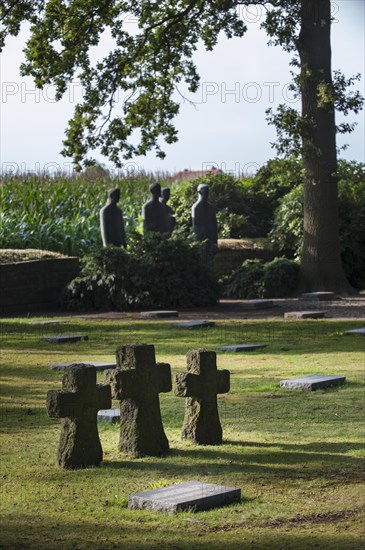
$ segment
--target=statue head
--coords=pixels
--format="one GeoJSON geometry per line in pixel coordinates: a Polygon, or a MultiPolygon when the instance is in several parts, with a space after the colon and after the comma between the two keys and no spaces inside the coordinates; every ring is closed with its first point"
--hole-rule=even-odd
{"type": "Polygon", "coordinates": [[[116,203],[120,200],[120,189],[118,188],[114,188],[109,190],[108,195],[109,200],[116,203]]]}
{"type": "Polygon", "coordinates": [[[198,192],[199,194],[202,198],[203,199],[207,200],[209,195],[209,185],[207,184],[200,184],[198,187],[198,192]]]}
{"type": "Polygon", "coordinates": [[[170,188],[166,187],[161,190],[162,200],[166,203],[169,201],[170,197],[170,188]]]}
{"type": "Polygon", "coordinates": [[[153,197],[153,198],[158,199],[161,195],[161,187],[159,183],[154,183],[149,186],[149,189],[153,197]]]}

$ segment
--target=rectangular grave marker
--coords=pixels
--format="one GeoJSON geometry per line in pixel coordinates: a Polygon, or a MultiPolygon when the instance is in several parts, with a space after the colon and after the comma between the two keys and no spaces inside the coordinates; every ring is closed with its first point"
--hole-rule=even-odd
{"type": "Polygon", "coordinates": [[[345,383],[346,377],[342,376],[324,375],[316,374],[302,377],[284,380],[280,381],[280,387],[288,389],[299,389],[313,391],[319,389],[324,389],[333,386],[337,386],[345,383]]]}
{"type": "Polygon", "coordinates": [[[215,322],[202,320],[192,320],[190,321],[182,322],[171,325],[171,328],[182,329],[206,328],[207,328],[215,326],[215,322]]]}
{"type": "Polygon", "coordinates": [[[142,317],[149,318],[174,318],[179,316],[179,315],[178,311],[172,310],[160,310],[158,311],[148,311],[140,312],[140,316],[142,317]]]}
{"type": "Polygon", "coordinates": [[[302,294],[302,298],[303,300],[312,301],[328,301],[337,299],[335,293],[331,292],[312,292],[308,293],[304,293],[302,294]]]}
{"type": "Polygon", "coordinates": [[[268,345],[265,344],[236,344],[238,345],[221,346],[216,349],[221,350],[227,352],[236,352],[234,353],[243,352],[249,352],[264,348],[268,345]]]}
{"type": "Polygon", "coordinates": [[[239,502],[241,498],[241,489],[209,483],[204,483],[197,481],[189,481],[158,489],[137,493],[129,496],[128,503],[128,508],[133,509],[146,509],[156,511],[165,511],[173,513],[191,508],[195,511],[201,511],[226,505],[239,502]]]}
{"type": "Polygon", "coordinates": [[[88,340],[88,336],[86,335],[58,335],[60,336],[55,335],[54,336],[50,336],[44,337],[41,339],[46,342],[55,343],[72,343],[83,340],[88,340]]]}
{"type": "Polygon", "coordinates": [[[365,327],[364,327],[357,329],[353,329],[346,332],[346,334],[348,334],[353,335],[351,334],[357,335],[361,335],[365,336],[365,327]]]}
{"type": "Polygon", "coordinates": [[[34,321],[27,323],[31,326],[40,326],[52,324],[65,323],[69,322],[69,319],[62,320],[58,320],[56,319],[54,320],[35,321],[34,321]]]}
{"type": "Polygon", "coordinates": [[[120,419],[120,408],[114,408],[112,409],[103,409],[99,411],[98,412],[97,417],[98,421],[104,421],[108,422],[112,424],[117,423],[119,423],[120,419]]]}
{"type": "Polygon", "coordinates": [[[319,319],[324,318],[324,316],[326,312],[324,311],[298,311],[294,312],[287,312],[284,314],[284,318],[301,319],[319,319]]]}

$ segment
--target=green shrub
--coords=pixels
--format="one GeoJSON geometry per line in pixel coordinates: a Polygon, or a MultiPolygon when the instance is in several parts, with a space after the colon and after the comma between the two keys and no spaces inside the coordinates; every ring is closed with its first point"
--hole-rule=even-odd
{"type": "Polygon", "coordinates": [[[275,213],[273,227],[269,235],[275,247],[279,252],[289,256],[295,256],[296,260],[300,258],[303,234],[303,215],[304,211],[303,198],[303,187],[300,185],[293,189],[279,201],[279,205],[275,213]]]}
{"type": "Polygon", "coordinates": [[[272,298],[290,296],[294,293],[297,288],[299,280],[299,265],[297,262],[284,258],[275,258],[274,260],[265,264],[264,269],[264,274],[262,282],[262,297],[268,297],[272,298]]]}
{"type": "Polygon", "coordinates": [[[252,179],[248,179],[241,181],[244,188],[246,203],[250,213],[253,229],[253,234],[248,236],[260,237],[268,234],[272,227],[276,208],[278,207],[280,199],[302,182],[302,168],[301,163],[294,159],[274,159],[269,161],[259,169],[256,175],[252,179]]]}
{"type": "Polygon", "coordinates": [[[346,162],[342,161],[339,166],[339,207],[340,229],[341,256],[345,271],[348,279],[354,288],[365,289],[365,164],[354,162],[346,162]]]}
{"type": "Polygon", "coordinates": [[[81,275],[70,283],[63,302],[71,309],[111,309],[118,310],[134,308],[158,308],[204,306],[214,304],[219,296],[219,285],[210,265],[210,261],[204,258],[201,245],[190,243],[187,239],[176,236],[151,235],[144,239],[136,235],[128,251],[114,247],[108,247],[88,256],[84,259],[81,275]]]}
{"type": "Polygon", "coordinates": [[[261,260],[246,260],[241,267],[236,270],[229,276],[224,279],[224,293],[228,297],[247,299],[256,298],[267,298],[284,297],[292,295],[298,284],[299,270],[299,266],[296,262],[283,258],[277,258],[270,262],[265,263],[261,260]]]}
{"type": "Polygon", "coordinates": [[[264,263],[260,260],[246,260],[241,267],[233,271],[231,275],[226,276],[223,280],[224,284],[224,293],[227,297],[242,298],[247,299],[259,297],[261,290],[261,284],[264,274],[264,263]]]}
{"type": "MultiPolygon", "coordinates": [[[[365,246],[364,242],[365,228],[365,164],[356,162],[340,161],[338,169],[339,181],[338,180],[339,197],[338,201],[339,207],[339,224],[341,255],[345,273],[351,285],[357,288],[365,288],[365,246]]],[[[303,231],[303,186],[298,186],[282,198],[276,211],[273,227],[270,236],[275,247],[282,253],[299,259],[301,254],[303,231]]]]}
{"type": "Polygon", "coordinates": [[[294,160],[274,160],[270,161],[263,166],[254,177],[248,177],[239,179],[227,174],[211,174],[192,181],[188,181],[174,187],[171,198],[171,205],[175,211],[178,222],[187,230],[191,227],[191,207],[197,199],[197,188],[200,183],[207,183],[210,187],[210,198],[217,210],[217,217],[220,238],[265,237],[272,226],[275,210],[281,197],[287,193],[292,187],[297,185],[301,182],[302,174],[300,163],[294,160]]]}
{"type": "Polygon", "coordinates": [[[132,290],[132,283],[129,274],[133,267],[131,258],[127,251],[121,248],[111,246],[100,250],[85,257],[81,260],[82,267],[81,274],[70,283],[63,297],[63,302],[70,310],[83,310],[94,309],[109,310],[113,309],[117,310],[126,309],[130,304],[130,294],[132,290]]]}
{"type": "Polygon", "coordinates": [[[292,189],[302,183],[303,175],[302,163],[294,159],[274,159],[270,160],[258,170],[250,185],[250,193],[264,195],[270,199],[274,209],[278,204],[278,200],[285,195],[292,189]]]}
{"type": "Polygon", "coordinates": [[[232,175],[224,174],[212,174],[174,186],[171,195],[171,206],[175,212],[178,225],[185,229],[186,232],[191,231],[191,208],[198,198],[197,188],[199,184],[204,183],[208,184],[210,188],[209,200],[214,204],[217,212],[218,229],[220,238],[237,238],[245,236],[250,236],[254,233],[253,218],[250,209],[247,204],[245,189],[241,180],[235,179],[232,175]]]}

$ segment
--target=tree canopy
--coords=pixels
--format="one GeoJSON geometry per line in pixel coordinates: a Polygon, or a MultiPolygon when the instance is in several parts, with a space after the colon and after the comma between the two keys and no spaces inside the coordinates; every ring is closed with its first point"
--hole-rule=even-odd
{"type": "MultiPolygon", "coordinates": [[[[77,106],[67,128],[63,154],[72,157],[78,168],[93,150],[98,149],[117,166],[136,155],[143,155],[153,148],[158,157],[165,158],[164,145],[177,142],[177,131],[174,125],[174,119],[179,110],[178,90],[181,83],[186,84],[189,92],[195,93],[199,86],[199,74],[192,57],[201,42],[207,50],[213,50],[221,32],[229,38],[243,36],[248,28],[240,15],[240,6],[259,5],[266,9],[266,17],[262,24],[274,44],[282,46],[287,51],[297,52],[300,27],[300,0],[273,0],[269,2],[243,0],[239,2],[228,0],[178,0],[172,3],[168,0],[35,0],[6,0],[2,3],[0,47],[4,47],[6,35],[17,35],[23,22],[30,22],[30,35],[25,48],[26,59],[21,68],[22,75],[33,76],[37,88],[52,84],[56,91],[56,99],[61,99],[71,81],[78,79],[83,88],[83,99],[77,106]],[[104,58],[95,61],[95,48],[105,34],[112,39],[114,47],[104,58]],[[125,99],[122,105],[118,98],[124,91],[125,99]],[[131,21],[138,21],[138,29],[131,25],[131,21]]],[[[278,151],[288,153],[300,150],[300,117],[296,110],[283,105],[275,115],[269,111],[269,118],[279,129],[278,151]]],[[[338,105],[344,111],[358,107],[359,97],[354,94],[346,102],[344,90],[352,82],[338,72],[337,87],[338,105]]],[[[352,130],[351,125],[342,125],[341,131],[352,130]]],[[[299,64],[295,57],[292,64],[299,64]]]]}

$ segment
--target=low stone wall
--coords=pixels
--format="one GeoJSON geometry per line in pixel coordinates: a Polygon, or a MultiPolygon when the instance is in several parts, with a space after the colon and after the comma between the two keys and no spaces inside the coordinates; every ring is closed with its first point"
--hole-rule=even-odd
{"type": "Polygon", "coordinates": [[[225,245],[223,248],[218,242],[218,251],[214,259],[214,269],[219,276],[231,274],[229,273],[241,266],[244,261],[250,259],[259,259],[267,261],[273,260],[276,256],[275,252],[273,250],[262,248],[230,248],[225,245]]]}
{"type": "Polygon", "coordinates": [[[16,263],[0,264],[0,272],[1,314],[24,313],[56,308],[58,307],[62,289],[74,278],[79,274],[79,260],[75,257],[39,260],[16,263]]]}

